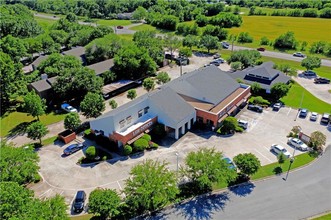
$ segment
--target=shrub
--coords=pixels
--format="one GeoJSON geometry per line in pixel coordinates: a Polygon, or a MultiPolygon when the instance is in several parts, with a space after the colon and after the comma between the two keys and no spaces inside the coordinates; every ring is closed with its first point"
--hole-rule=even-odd
{"type": "Polygon", "coordinates": [[[233,133],[233,131],[235,131],[238,126],[238,122],[236,118],[230,116],[226,118],[225,119],[222,124],[222,125],[220,130],[222,135],[223,134],[233,133]]]}
{"type": "Polygon", "coordinates": [[[150,147],[153,149],[157,149],[159,146],[159,145],[153,142],[152,142],[150,147]]]}
{"type": "Polygon", "coordinates": [[[260,41],[260,45],[269,45],[270,42],[268,38],[264,36],[263,36],[260,41]]]}
{"type": "Polygon", "coordinates": [[[148,141],[148,142],[151,141],[151,136],[147,134],[145,134],[140,138],[143,139],[144,139],[148,141]]]}
{"type": "Polygon", "coordinates": [[[78,163],[81,164],[82,162],[85,158],[86,157],[82,157],[78,159],[78,163]]]}
{"type": "Polygon", "coordinates": [[[93,160],[94,158],[95,160],[96,154],[96,148],[93,146],[89,146],[86,151],[86,155],[87,159],[93,160]]]}
{"type": "Polygon", "coordinates": [[[34,183],[36,183],[40,181],[41,179],[41,177],[38,173],[34,175],[33,180],[34,178],[34,183]]]}
{"type": "Polygon", "coordinates": [[[132,147],[129,145],[125,145],[123,149],[123,154],[126,155],[126,156],[131,154],[132,152],[132,147]]]}
{"type": "Polygon", "coordinates": [[[133,151],[135,152],[144,151],[149,145],[147,140],[141,138],[139,139],[138,140],[134,142],[133,147],[133,151]]]}
{"type": "Polygon", "coordinates": [[[181,48],[179,51],[179,55],[182,56],[191,57],[192,55],[192,50],[189,48],[181,48]]]}
{"type": "Polygon", "coordinates": [[[232,62],[231,64],[231,68],[236,71],[237,70],[241,70],[243,65],[242,64],[241,62],[232,62]]]}
{"type": "Polygon", "coordinates": [[[270,103],[268,100],[264,99],[260,96],[255,96],[257,97],[252,97],[249,99],[249,103],[256,104],[263,106],[267,106],[271,104],[270,103]]]}
{"type": "Polygon", "coordinates": [[[107,159],[107,156],[103,156],[102,159],[104,161],[108,160],[107,159]]]}
{"type": "Polygon", "coordinates": [[[250,33],[246,32],[242,32],[238,35],[237,40],[237,42],[240,43],[252,43],[253,41],[253,37],[248,34],[250,33]]]}
{"type": "Polygon", "coordinates": [[[112,100],[109,101],[109,104],[112,108],[113,109],[117,108],[118,105],[116,101],[112,99],[112,100]]]}

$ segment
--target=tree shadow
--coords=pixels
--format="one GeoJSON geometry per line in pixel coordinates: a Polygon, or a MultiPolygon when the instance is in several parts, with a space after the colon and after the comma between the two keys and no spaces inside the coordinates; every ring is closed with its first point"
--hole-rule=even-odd
{"type": "Polygon", "coordinates": [[[242,197],[244,197],[248,195],[252,192],[255,187],[254,183],[248,182],[237,186],[229,187],[229,190],[236,195],[242,197]]]}
{"type": "Polygon", "coordinates": [[[278,175],[282,174],[282,171],[283,173],[282,167],[278,166],[273,169],[273,173],[276,175],[278,175]]]}
{"type": "Polygon", "coordinates": [[[229,199],[228,194],[228,192],[223,192],[219,194],[207,194],[197,197],[193,198],[187,202],[181,203],[175,206],[176,211],[186,219],[196,219],[200,220],[206,219],[210,219],[212,218],[212,214],[219,211],[224,209],[226,203],[229,199]]]}
{"type": "Polygon", "coordinates": [[[12,138],[16,137],[20,135],[24,135],[27,131],[28,126],[37,120],[32,120],[34,121],[27,122],[23,122],[17,125],[9,131],[8,135],[7,136],[8,138],[12,138]]]}

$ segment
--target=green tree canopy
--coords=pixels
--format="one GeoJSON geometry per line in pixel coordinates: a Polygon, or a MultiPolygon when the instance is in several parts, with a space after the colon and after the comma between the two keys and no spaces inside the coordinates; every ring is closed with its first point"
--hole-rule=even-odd
{"type": "Polygon", "coordinates": [[[188,35],[184,37],[183,41],[182,45],[183,43],[183,46],[188,47],[192,49],[193,46],[198,46],[199,44],[199,37],[197,36],[192,35],[188,35]]]}
{"type": "Polygon", "coordinates": [[[235,51],[233,52],[228,60],[229,63],[236,62],[241,62],[244,68],[246,68],[253,65],[257,62],[257,60],[261,58],[261,54],[257,51],[253,50],[238,50],[240,51],[235,51]]]}
{"type": "Polygon", "coordinates": [[[132,17],[132,18],[136,20],[140,20],[144,19],[147,15],[148,13],[146,9],[140,6],[133,12],[132,17]]]}
{"type": "Polygon", "coordinates": [[[252,175],[258,171],[258,170],[261,166],[260,160],[253,154],[251,153],[243,153],[245,154],[240,154],[234,157],[234,162],[237,166],[241,173],[248,175],[248,176],[252,175]]]}
{"type": "Polygon", "coordinates": [[[275,39],[274,43],[274,47],[278,48],[289,49],[296,49],[298,43],[295,38],[294,33],[290,31],[287,32],[281,35],[277,38],[275,39]]]}
{"type": "Polygon", "coordinates": [[[222,181],[233,181],[236,177],[236,172],[230,169],[228,165],[222,158],[223,157],[222,153],[215,150],[215,148],[210,149],[208,148],[202,148],[195,152],[190,152],[185,159],[185,166],[182,170],[183,176],[188,178],[192,181],[196,183],[201,191],[204,192],[208,191],[212,189],[212,184],[222,181]]]}
{"type": "Polygon", "coordinates": [[[128,90],[127,94],[127,98],[131,99],[132,100],[136,98],[137,96],[136,90],[135,89],[132,89],[128,90]]]}
{"type": "Polygon", "coordinates": [[[26,48],[23,40],[12,36],[13,35],[8,35],[0,40],[0,50],[5,53],[9,55],[14,62],[19,62],[21,58],[25,57],[27,54],[27,50],[26,48]]]}
{"type": "Polygon", "coordinates": [[[95,93],[88,92],[86,96],[84,98],[80,105],[82,111],[84,116],[88,117],[86,118],[93,117],[95,118],[101,115],[102,111],[104,111],[105,107],[104,100],[102,96],[102,95],[95,93]]]}
{"type": "Polygon", "coordinates": [[[159,72],[156,77],[158,85],[159,84],[163,84],[169,82],[171,79],[168,73],[166,72],[159,72]]]}
{"type": "Polygon", "coordinates": [[[315,150],[319,151],[323,151],[323,147],[326,143],[326,135],[319,131],[314,131],[316,132],[311,133],[310,138],[310,146],[315,150]]]}
{"type": "Polygon", "coordinates": [[[203,47],[207,49],[209,54],[211,49],[218,49],[219,47],[219,45],[218,38],[210,35],[205,35],[201,37],[200,42],[200,47],[203,47]]]}
{"type": "Polygon", "coordinates": [[[170,52],[171,56],[173,55],[173,52],[177,50],[182,45],[182,41],[176,36],[173,34],[166,34],[163,39],[163,46],[167,48],[170,52]]]}
{"type": "Polygon", "coordinates": [[[73,131],[77,129],[81,124],[81,121],[79,117],[78,113],[74,112],[72,112],[67,115],[66,116],[64,120],[64,126],[65,128],[70,130],[73,131]]]}
{"type": "Polygon", "coordinates": [[[107,189],[101,189],[97,188],[91,192],[89,198],[89,203],[88,201],[89,207],[88,212],[100,217],[101,219],[105,219],[113,217],[119,214],[119,208],[121,200],[118,194],[115,190],[107,189]]]}
{"type": "Polygon", "coordinates": [[[311,70],[315,68],[317,68],[321,66],[321,59],[318,57],[314,56],[310,56],[302,60],[301,65],[301,66],[306,68],[307,70],[311,70]]]}
{"type": "Polygon", "coordinates": [[[43,137],[49,132],[46,126],[39,121],[36,121],[29,125],[27,129],[27,135],[30,139],[35,140],[39,139],[41,145],[42,141],[41,138],[43,137]]]}
{"type": "Polygon", "coordinates": [[[167,163],[163,162],[155,161],[151,160],[147,160],[142,163],[133,167],[130,173],[130,178],[125,181],[126,185],[124,189],[125,197],[125,202],[131,213],[135,214],[140,214],[144,213],[148,211],[153,211],[162,208],[170,202],[174,200],[179,191],[177,187],[176,177],[174,173],[167,168],[167,163]]]}
{"type": "Polygon", "coordinates": [[[25,148],[12,146],[4,142],[1,142],[1,153],[0,162],[1,174],[0,172],[1,177],[1,181],[9,181],[16,182],[21,185],[29,183],[34,181],[38,173],[39,166],[38,165],[39,157],[32,147],[25,148]]]}
{"type": "Polygon", "coordinates": [[[290,89],[290,85],[288,85],[284,83],[278,82],[280,83],[275,83],[271,88],[271,94],[274,99],[274,100],[278,100],[283,97],[286,96],[290,89]]]}
{"type": "Polygon", "coordinates": [[[278,153],[277,160],[278,158],[278,163],[281,165],[285,162],[287,158],[286,157],[282,151],[279,155],[278,153]]]}
{"type": "Polygon", "coordinates": [[[39,116],[45,114],[46,105],[45,104],[45,100],[42,100],[33,90],[25,95],[24,98],[24,107],[25,111],[29,113],[31,116],[36,117],[37,117],[39,121],[39,116]]]}
{"type": "Polygon", "coordinates": [[[149,92],[149,91],[154,89],[155,85],[155,83],[153,79],[151,78],[146,78],[145,80],[144,78],[143,84],[142,84],[145,89],[149,92]]]}

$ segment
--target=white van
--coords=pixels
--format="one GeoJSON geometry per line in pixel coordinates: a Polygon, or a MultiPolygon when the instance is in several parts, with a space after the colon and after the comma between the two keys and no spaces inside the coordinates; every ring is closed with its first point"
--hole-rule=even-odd
{"type": "Polygon", "coordinates": [[[238,125],[244,129],[247,129],[248,127],[248,122],[240,119],[238,121],[238,125]]]}

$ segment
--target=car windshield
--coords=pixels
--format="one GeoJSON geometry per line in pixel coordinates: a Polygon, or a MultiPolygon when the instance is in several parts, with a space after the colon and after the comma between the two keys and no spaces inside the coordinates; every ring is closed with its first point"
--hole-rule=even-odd
{"type": "Polygon", "coordinates": [[[70,106],[67,107],[68,110],[72,110],[74,108],[70,106]]]}
{"type": "Polygon", "coordinates": [[[300,145],[304,144],[303,143],[303,142],[299,140],[296,142],[300,145]]]}

